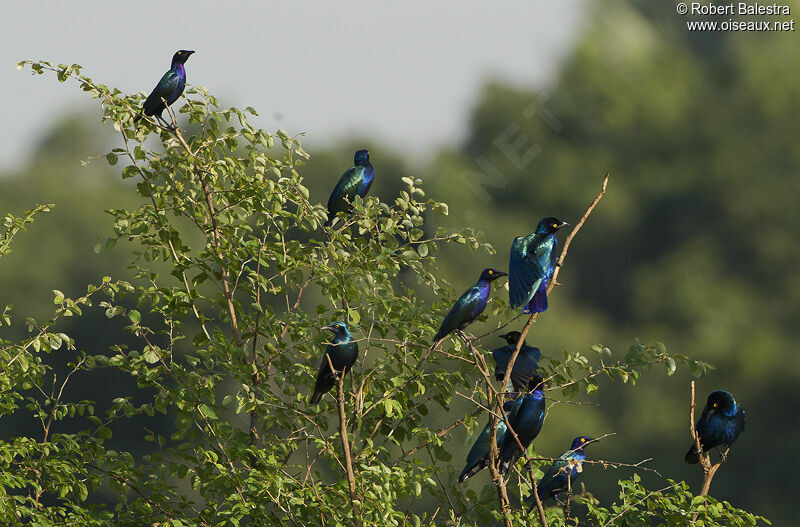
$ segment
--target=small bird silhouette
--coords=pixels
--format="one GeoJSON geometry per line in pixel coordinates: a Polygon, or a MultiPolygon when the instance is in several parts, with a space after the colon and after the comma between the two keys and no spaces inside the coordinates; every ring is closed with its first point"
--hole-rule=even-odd
{"type": "Polygon", "coordinates": [[[168,105],[172,104],[180,97],[184,90],[186,81],[186,73],[184,65],[189,56],[195,52],[191,50],[179,50],[174,54],[170,68],[162,77],[144,102],[142,109],[142,114],[136,116],[134,123],[138,122],[143,116],[154,116],[167,127],[171,129],[171,126],[163,120],[162,114],[168,105]]]}
{"type": "Polygon", "coordinates": [[[555,269],[557,240],[555,235],[558,230],[568,224],[552,216],[541,220],[532,234],[515,238],[511,245],[509,268],[509,298],[512,309],[524,305],[524,313],[534,313],[546,311],[548,307],[547,298],[547,287],[555,269]]]}
{"type": "MultiPolygon", "coordinates": [[[[467,457],[465,466],[458,478],[458,483],[461,483],[474,475],[487,466],[490,448],[491,434],[490,422],[487,423],[470,450],[467,457]]],[[[523,401],[522,396],[507,402],[503,405],[503,409],[509,421],[513,420],[523,401]]],[[[499,447],[502,443],[507,427],[504,419],[498,419],[497,425],[496,442],[499,447]]]]}
{"type": "MultiPolygon", "coordinates": [[[[730,446],[745,429],[745,412],[737,403],[732,394],[726,391],[719,390],[712,392],[709,396],[705,407],[696,424],[696,430],[699,435],[703,454],[712,448],[725,445],[730,446]]],[[[699,454],[693,441],[684,458],[688,464],[695,464],[699,462],[699,454]]]]}
{"type": "Polygon", "coordinates": [[[557,500],[560,493],[568,491],[568,487],[574,487],[583,469],[583,462],[586,458],[584,448],[589,443],[596,440],[590,437],[580,436],[574,439],[570,449],[559,456],[547,470],[537,485],[538,496],[542,502],[552,497],[557,500]]]}
{"type": "Polygon", "coordinates": [[[475,285],[466,290],[455,303],[444,319],[433,341],[432,349],[436,347],[441,340],[454,331],[463,329],[478,318],[485,308],[489,299],[491,282],[508,274],[491,268],[485,268],[475,285]]]}
{"type": "Polygon", "coordinates": [[[521,396],[523,400],[519,409],[513,419],[509,420],[510,430],[506,431],[499,453],[499,471],[504,477],[524,452],[520,450],[519,442],[525,450],[542,429],[545,413],[545,400],[543,392],[543,379],[535,374],[530,380],[529,387],[532,391],[521,396]],[[515,432],[517,437],[513,437],[515,432]]]}
{"type": "Polygon", "coordinates": [[[353,338],[344,322],[339,321],[323,328],[333,332],[334,338],[327,347],[321,362],[313,393],[309,403],[313,405],[319,403],[323,395],[332,389],[336,383],[337,375],[331,369],[330,364],[331,362],[335,371],[341,375],[345,375],[352,367],[358,358],[358,344],[353,338]],[[327,358],[330,357],[330,363],[327,358]]]}
{"type": "MultiPolygon", "coordinates": [[[[536,374],[541,353],[539,348],[528,346],[524,340],[514,364],[510,377],[514,391],[522,391],[526,389],[532,376],[536,374]]],[[[496,364],[495,369],[495,378],[499,381],[503,380],[511,357],[516,349],[521,333],[517,331],[511,331],[500,337],[506,340],[507,345],[492,351],[492,355],[496,364]]]]}
{"type": "Polygon", "coordinates": [[[340,178],[329,198],[327,206],[328,210],[328,219],[323,226],[331,226],[336,218],[337,213],[351,211],[351,204],[356,196],[365,197],[371,187],[374,177],[374,169],[369,160],[369,152],[365,150],[358,150],[354,156],[354,166],[350,167],[340,178]]]}

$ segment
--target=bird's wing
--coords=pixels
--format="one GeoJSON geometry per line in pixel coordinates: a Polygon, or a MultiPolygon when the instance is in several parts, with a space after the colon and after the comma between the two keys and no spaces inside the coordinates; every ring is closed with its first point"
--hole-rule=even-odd
{"type": "Polygon", "coordinates": [[[559,473],[559,472],[563,473],[564,469],[567,465],[567,461],[563,457],[568,453],[565,453],[560,456],[558,460],[554,461],[550,466],[547,471],[542,477],[538,484],[539,489],[542,489],[552,482],[552,481],[559,473]]]}
{"type": "Polygon", "coordinates": [[[567,474],[572,469],[568,469],[569,460],[574,452],[572,451],[563,452],[556,461],[555,460],[542,477],[537,485],[539,491],[540,497],[544,494],[557,490],[562,485],[566,484],[567,474]]]}
{"type": "Polygon", "coordinates": [[[325,378],[332,376],[332,372],[330,367],[330,363],[333,362],[333,356],[331,356],[331,360],[329,363],[328,357],[332,351],[332,346],[329,344],[326,349],[325,353],[323,354],[317,378],[317,382],[325,378]]]}
{"type": "Polygon", "coordinates": [[[481,432],[467,455],[466,464],[463,472],[466,473],[489,452],[489,443],[491,436],[491,430],[489,424],[491,423],[487,423],[481,432]]]}
{"type": "Polygon", "coordinates": [[[365,167],[359,166],[353,166],[346,171],[340,178],[332,192],[329,198],[328,205],[329,211],[335,213],[345,210],[347,201],[352,201],[356,194],[361,180],[361,173],[365,167]]]}
{"type": "Polygon", "coordinates": [[[350,369],[356,361],[358,357],[358,344],[350,338],[344,342],[336,342],[331,345],[331,357],[334,367],[338,371],[345,371],[350,369]]]}
{"type": "MultiPolygon", "coordinates": [[[[521,350],[515,361],[510,377],[515,390],[521,391],[526,390],[531,376],[535,374],[538,367],[538,361],[540,357],[540,351],[536,348],[528,346],[524,346],[521,350]]],[[[515,346],[508,345],[494,350],[492,354],[496,364],[495,371],[495,376],[496,380],[502,380],[508,367],[511,356],[516,348],[515,346]]]]}
{"type": "MultiPolygon", "coordinates": [[[[523,401],[523,397],[516,397],[518,398],[503,404],[504,412],[506,412],[508,421],[513,422],[521,406],[523,401]]],[[[499,444],[499,437],[498,442],[499,444]]]]}
{"type": "Polygon", "coordinates": [[[144,106],[145,111],[154,110],[163,105],[162,98],[168,100],[170,95],[174,93],[179,88],[181,79],[176,71],[170,69],[164,74],[145,101],[144,106]]]}
{"type": "Polygon", "coordinates": [[[466,290],[455,303],[444,319],[436,338],[442,337],[459,328],[464,323],[472,320],[475,312],[481,300],[481,292],[479,286],[473,286],[466,290]]]}
{"type": "Polygon", "coordinates": [[[525,396],[521,407],[516,417],[511,423],[518,435],[521,442],[526,448],[540,432],[543,424],[545,409],[544,399],[531,394],[525,396]]]}
{"type": "Polygon", "coordinates": [[[509,262],[509,299],[512,307],[524,306],[531,300],[546,273],[535,253],[537,246],[532,244],[537,240],[535,234],[524,237],[517,237],[512,243],[509,262]]]}
{"type": "MultiPolygon", "coordinates": [[[[458,478],[458,482],[463,482],[483,468],[483,460],[488,456],[490,449],[491,433],[490,422],[488,422],[468,453],[465,466],[458,478]]],[[[498,419],[496,439],[498,446],[502,443],[503,438],[507,428],[505,423],[502,419],[498,419]]],[[[504,406],[505,411],[512,407],[516,401],[508,401],[504,406]]]]}
{"type": "Polygon", "coordinates": [[[170,93],[179,87],[180,83],[180,75],[174,70],[170,69],[161,78],[156,86],[156,89],[165,93],[170,93]]]}
{"type": "Polygon", "coordinates": [[[511,345],[507,345],[492,351],[492,356],[496,364],[495,369],[495,374],[496,380],[502,380],[505,374],[510,359],[510,355],[514,349],[511,345]]]}
{"type": "Polygon", "coordinates": [[[511,378],[512,384],[516,390],[526,390],[531,377],[536,373],[538,366],[539,353],[537,348],[525,347],[520,351],[512,369],[511,378]]]}

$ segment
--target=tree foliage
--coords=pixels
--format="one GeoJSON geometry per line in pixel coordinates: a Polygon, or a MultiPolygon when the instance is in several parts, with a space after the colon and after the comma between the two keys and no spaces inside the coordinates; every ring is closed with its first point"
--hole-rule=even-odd
{"type": "MultiPolygon", "coordinates": [[[[131,281],[104,280],[74,300],[54,290],[55,313],[46,322],[28,321],[31,336],[22,342],[2,341],[1,416],[24,412],[41,422],[41,435],[0,443],[2,487],[0,518],[8,524],[152,525],[474,525],[498,521],[523,525],[538,517],[516,502],[510,512],[500,508],[491,482],[479,493],[454,485],[461,461],[452,457],[447,439],[453,424],[475,430],[477,413],[451,413],[455,401],[474,403],[472,409],[492,409],[497,390],[477,373],[489,342],[486,336],[451,341],[432,353],[428,346],[455,292],[438,274],[437,257],[444,246],[495,254],[478,230],[433,228],[433,217],[448,214],[448,205],[426,197],[421,180],[408,176],[395,200],[358,199],[338,230],[320,230],[327,212],[311,198],[301,173],[308,156],[296,136],[257,129],[248,121],[255,109],[220,108],[217,99],[203,88],[193,87],[172,121],[186,120],[177,131],[131,124],[143,100],[93,82],[73,66],[26,61],[34,73],[53,72],[60,81],[72,80],[103,105],[105,119],[121,134],[123,145],[104,156],[110,166],[122,165],[121,178],[135,181],[139,205],[110,210],[115,234],[103,244],[109,250],[122,240],[135,246],[131,281]],[[319,327],[337,320],[347,321],[360,344],[360,357],[339,398],[334,391],[315,409],[306,403],[326,340],[319,327]],[[82,316],[89,309],[103,309],[108,319],[121,319],[130,338],[101,353],[87,354],[57,328],[61,318],[82,316]],[[110,370],[123,372],[137,381],[137,393],[118,393],[103,415],[95,415],[95,402],[70,400],[68,387],[75,376],[110,370]],[[160,413],[173,421],[169,432],[138,431],[153,447],[141,460],[124,449],[110,448],[113,422],[160,413]],[[57,378],[48,359],[56,352],[70,355],[70,375],[57,378]],[[312,290],[321,301],[310,304],[305,298],[312,290]]],[[[671,375],[681,363],[700,376],[710,365],[668,351],[662,343],[636,343],[623,354],[599,345],[584,353],[551,354],[543,362],[551,401],[568,402],[579,393],[595,394],[599,377],[635,384],[641,373],[657,365],[671,375]]],[[[642,524],[642,518],[661,518],[667,525],[679,525],[697,511],[705,525],[755,525],[760,518],[712,498],[692,496],[683,483],[658,491],[645,491],[636,475],[620,481],[620,501],[602,506],[586,492],[577,498],[587,519],[610,525],[642,524]]],[[[547,459],[529,455],[530,468],[511,478],[509,489],[524,496],[547,459]]],[[[493,333],[518,317],[498,293],[487,310],[493,333]]],[[[33,214],[6,220],[3,240],[8,240],[33,214]]],[[[546,511],[551,526],[571,522],[557,506],[546,511]]],[[[464,275],[478,274],[466,265],[464,275]]],[[[567,404],[551,411],[569,411],[567,404]]]]}

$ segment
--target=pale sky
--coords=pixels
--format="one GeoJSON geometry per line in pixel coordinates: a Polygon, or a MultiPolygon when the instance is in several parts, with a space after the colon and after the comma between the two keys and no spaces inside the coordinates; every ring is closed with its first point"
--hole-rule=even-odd
{"type": "Polygon", "coordinates": [[[437,146],[454,143],[462,138],[469,110],[486,78],[495,77],[522,86],[545,87],[581,32],[585,0],[508,0],[494,3],[469,0],[383,2],[361,0],[289,2],[144,1],[130,2],[101,1],[59,2],[30,0],[6,5],[0,26],[0,76],[4,104],[0,140],[0,170],[16,167],[29,153],[34,142],[48,129],[48,121],[73,108],[91,108],[94,102],[77,87],[16,70],[12,65],[19,59],[43,59],[58,63],[81,63],[85,76],[128,93],[150,91],[169,65],[173,51],[183,48],[197,51],[187,63],[188,83],[207,87],[229,106],[254,106],[261,116],[253,123],[270,131],[281,127],[293,134],[306,131],[305,145],[325,146],[357,133],[423,156],[437,146]]]}

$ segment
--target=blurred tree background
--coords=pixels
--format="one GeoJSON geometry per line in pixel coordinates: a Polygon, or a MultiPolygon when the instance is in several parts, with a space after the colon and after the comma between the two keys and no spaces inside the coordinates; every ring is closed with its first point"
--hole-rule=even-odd
{"type": "MultiPolygon", "coordinates": [[[[483,265],[505,268],[511,239],[531,231],[541,217],[552,215],[574,223],[596,193],[606,170],[612,174],[608,193],[576,240],[549,308],[533,328],[527,341],[551,355],[602,343],[620,354],[637,335],[643,342],[664,341],[670,349],[715,364],[718,369],[698,384],[700,397],[719,387],[731,391],[747,410],[748,427],[712,484],[711,494],[783,525],[791,522],[792,479],[799,462],[790,454],[766,461],[764,454],[787,450],[799,426],[783,409],[798,408],[799,361],[792,349],[798,342],[800,206],[800,148],[795,120],[800,111],[800,60],[795,33],[690,33],[673,17],[674,5],[650,2],[613,2],[597,6],[583,36],[552,85],[540,92],[488,81],[474,107],[466,140],[456,148],[442,149],[428,165],[413,165],[403,153],[361,137],[322,151],[308,145],[311,158],[303,173],[315,200],[324,203],[333,184],[350,163],[356,147],[369,148],[377,174],[373,192],[382,197],[394,197],[404,174],[424,178],[428,194],[450,203],[449,227],[476,226],[499,251],[495,256],[450,249],[439,258],[443,274],[458,290],[472,284],[483,265]]],[[[130,205],[135,195],[103,162],[80,164],[93,153],[104,152],[113,133],[103,136],[94,116],[59,116],[26,167],[0,178],[0,211],[18,213],[36,203],[56,203],[54,213],[42,216],[17,242],[0,270],[0,292],[18,314],[40,316],[52,307],[52,288],[76,295],[105,275],[127,279],[125,245],[95,254],[94,245],[110,234],[110,220],[102,210],[130,205]]],[[[687,480],[697,491],[702,474],[682,461],[689,442],[687,376],[644,375],[634,396],[627,385],[614,384],[601,391],[600,406],[553,406],[535,448],[543,455],[559,455],[575,435],[617,432],[588,453],[592,457],[632,462],[653,456],[652,466],[668,477],[687,480]]],[[[620,472],[589,465],[581,481],[603,501],[614,496],[620,472]]],[[[98,352],[109,345],[88,315],[66,329],[86,351],[98,352]]],[[[453,470],[459,471],[471,442],[462,428],[450,434],[453,470]]],[[[133,442],[142,435],[140,428],[128,435],[133,442]]],[[[478,489],[484,477],[466,483],[478,489]]],[[[442,426],[455,420],[442,414],[442,426]]],[[[11,330],[24,335],[23,325],[11,330]]]]}

